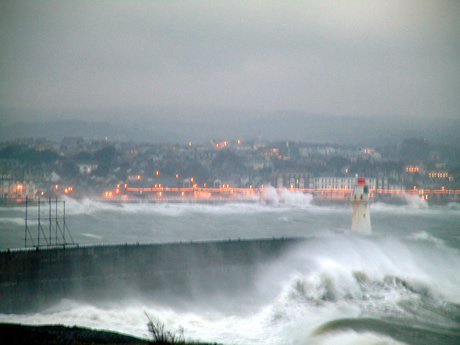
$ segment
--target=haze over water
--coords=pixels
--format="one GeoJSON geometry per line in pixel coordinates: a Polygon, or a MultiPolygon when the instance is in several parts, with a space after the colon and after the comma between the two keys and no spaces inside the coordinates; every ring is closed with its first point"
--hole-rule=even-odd
{"type": "MultiPolygon", "coordinates": [[[[308,195],[274,191],[264,200],[247,203],[210,204],[185,203],[171,204],[111,204],[88,200],[67,200],[67,222],[75,241],[81,244],[169,242],[306,236],[307,240],[275,262],[259,267],[249,287],[237,292],[225,289],[209,294],[194,290],[187,297],[174,295],[146,296],[130,290],[124,298],[108,299],[103,301],[65,300],[49,309],[29,315],[0,315],[0,321],[30,324],[66,324],[113,330],[138,336],[148,336],[145,312],[165,322],[167,328],[184,327],[186,337],[204,341],[231,344],[455,344],[460,338],[460,276],[457,271],[460,266],[460,209],[458,205],[430,206],[416,198],[410,199],[408,205],[398,206],[377,203],[370,205],[374,237],[353,236],[347,233],[351,220],[351,206],[315,206],[308,195]],[[335,232],[345,230],[344,235],[335,232]]],[[[23,246],[24,212],[23,207],[1,207],[0,214],[2,229],[0,240],[2,248],[23,246]]]]}

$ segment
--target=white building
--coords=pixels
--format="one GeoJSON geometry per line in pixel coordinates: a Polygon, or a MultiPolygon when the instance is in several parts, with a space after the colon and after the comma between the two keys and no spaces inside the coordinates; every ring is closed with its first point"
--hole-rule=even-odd
{"type": "Polygon", "coordinates": [[[33,199],[35,195],[36,185],[32,182],[21,181],[17,181],[9,179],[0,179],[0,199],[24,199],[26,198],[33,199]]]}
{"type": "Polygon", "coordinates": [[[98,168],[98,163],[93,161],[89,161],[87,162],[82,162],[76,163],[80,173],[81,174],[83,175],[92,173],[94,170],[98,168]]]}
{"type": "MultiPolygon", "coordinates": [[[[312,188],[317,189],[342,190],[342,189],[347,190],[352,190],[357,182],[357,177],[336,177],[330,176],[328,177],[316,177],[312,178],[312,188]]],[[[366,178],[367,184],[370,190],[374,190],[374,192],[377,188],[381,188],[377,185],[377,178],[366,178]]]]}

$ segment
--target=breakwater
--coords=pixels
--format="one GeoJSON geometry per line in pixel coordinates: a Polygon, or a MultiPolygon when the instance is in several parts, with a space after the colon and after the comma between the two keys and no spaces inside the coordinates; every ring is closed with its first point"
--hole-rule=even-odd
{"type": "Polygon", "coordinates": [[[41,310],[65,298],[75,299],[96,300],[117,296],[124,297],[134,294],[160,294],[164,292],[193,296],[194,291],[206,291],[213,292],[223,288],[227,291],[236,291],[250,286],[258,267],[278,258],[300,242],[302,238],[280,238],[273,239],[235,240],[207,242],[189,242],[185,243],[116,245],[56,248],[0,252],[0,313],[23,313],[41,310]]]}

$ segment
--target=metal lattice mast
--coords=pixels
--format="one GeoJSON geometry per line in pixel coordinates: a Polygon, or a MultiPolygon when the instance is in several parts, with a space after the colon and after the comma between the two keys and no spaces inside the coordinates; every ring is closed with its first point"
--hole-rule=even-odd
{"type": "Polygon", "coordinates": [[[26,248],[27,246],[27,218],[28,202],[28,196],[26,196],[25,207],[26,205],[25,212],[25,233],[24,242],[26,248]]]}

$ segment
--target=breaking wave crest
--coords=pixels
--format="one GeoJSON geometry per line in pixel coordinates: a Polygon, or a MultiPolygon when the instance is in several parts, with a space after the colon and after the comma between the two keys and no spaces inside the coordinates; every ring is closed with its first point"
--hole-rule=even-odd
{"type": "MultiPolygon", "coordinates": [[[[19,315],[0,315],[0,322],[15,322],[27,324],[64,324],[111,330],[148,338],[145,313],[160,319],[169,330],[183,325],[186,338],[229,344],[310,344],[457,344],[460,337],[460,278],[458,274],[460,255],[457,247],[448,246],[448,239],[442,240],[430,232],[435,226],[423,226],[426,218],[411,216],[443,211],[436,221],[449,214],[453,225],[458,218],[458,209],[439,210],[435,208],[373,204],[371,211],[381,212],[380,218],[391,216],[393,212],[409,213],[396,238],[389,235],[385,237],[371,237],[340,235],[318,235],[318,224],[323,224],[332,214],[341,219],[343,214],[335,210],[319,222],[313,222],[317,206],[310,206],[310,196],[267,188],[269,202],[214,204],[157,204],[153,203],[125,204],[107,203],[89,200],[66,200],[66,213],[77,215],[97,214],[91,221],[102,215],[121,223],[126,217],[138,225],[155,221],[156,229],[160,229],[161,222],[165,222],[167,231],[180,231],[179,236],[188,236],[193,230],[189,215],[219,215],[199,221],[199,238],[203,238],[203,228],[209,223],[211,238],[218,238],[217,232],[229,224],[225,231],[234,236],[254,233],[252,228],[259,224],[264,224],[262,236],[283,235],[289,228],[299,226],[298,234],[304,234],[308,221],[312,221],[310,237],[281,257],[257,269],[251,290],[232,299],[227,297],[230,289],[218,292],[220,299],[197,290],[193,300],[179,301],[177,296],[170,292],[167,296],[173,302],[167,305],[153,294],[147,298],[136,291],[130,292],[129,300],[111,300],[106,303],[64,300],[59,305],[37,314],[19,315]],[[233,214],[246,214],[240,234],[233,214]],[[215,300],[219,300],[210,307],[201,301],[215,300]],[[167,217],[143,217],[151,213],[167,217]],[[178,227],[183,218],[186,226],[178,227]],[[182,218],[172,218],[177,215],[186,215],[182,218]],[[413,224],[414,219],[419,219],[418,225],[413,224]],[[284,213],[288,209],[296,212],[284,213]],[[265,212],[279,212],[274,215],[265,212]],[[213,223],[216,219],[225,221],[213,223]]],[[[112,233],[86,227],[80,234],[88,238],[106,238],[123,232],[117,227],[112,233]]]]}
{"type": "Polygon", "coordinates": [[[314,197],[310,194],[306,194],[302,192],[292,191],[287,190],[289,189],[284,188],[280,190],[275,189],[274,187],[268,186],[263,191],[261,194],[260,199],[268,204],[278,205],[281,204],[295,206],[310,206],[314,197]]]}
{"type": "Polygon", "coordinates": [[[281,327],[292,324],[303,325],[305,332],[295,335],[296,343],[315,344],[401,344],[427,344],[432,343],[455,344],[460,336],[460,305],[441,300],[427,283],[416,278],[402,277],[388,274],[379,278],[373,277],[362,271],[352,271],[346,278],[342,271],[340,279],[325,272],[317,272],[307,275],[295,274],[269,309],[270,322],[281,327]]]}
{"type": "MultiPolygon", "coordinates": [[[[239,310],[229,309],[227,304],[235,301],[223,301],[211,307],[205,306],[196,300],[186,302],[185,312],[175,304],[166,306],[154,300],[131,296],[129,300],[120,300],[98,305],[66,300],[58,305],[39,314],[0,316],[0,321],[15,322],[30,324],[56,323],[111,330],[148,338],[145,313],[161,320],[168,329],[184,328],[186,338],[208,342],[247,344],[425,344],[433,343],[454,344],[460,335],[460,305],[442,298],[432,279],[442,279],[442,275],[431,274],[431,278],[427,280],[423,269],[417,268],[418,254],[395,242],[381,242],[358,238],[325,238],[309,239],[297,249],[269,265],[263,267],[255,276],[257,290],[248,296],[239,296],[252,306],[239,310]],[[398,268],[392,264],[403,259],[407,260],[404,267],[398,268]],[[341,246],[341,251],[335,250],[337,245],[341,246]]],[[[455,298],[459,298],[457,290],[455,298]]]]}
{"type": "Polygon", "coordinates": [[[447,206],[447,208],[454,210],[460,210],[460,203],[458,202],[451,202],[453,203],[448,203],[447,206]]]}
{"type": "Polygon", "coordinates": [[[406,193],[402,194],[403,201],[404,199],[410,208],[419,209],[427,209],[429,206],[426,200],[422,200],[418,195],[409,194],[406,193]]]}
{"type": "Polygon", "coordinates": [[[408,239],[414,241],[419,241],[432,243],[436,245],[437,246],[443,246],[445,245],[444,241],[424,231],[421,232],[417,232],[412,234],[408,236],[408,239]]]}
{"type": "Polygon", "coordinates": [[[344,331],[350,339],[350,332],[354,335],[361,335],[357,340],[353,339],[352,343],[347,338],[343,344],[434,344],[441,340],[443,344],[456,344],[459,338],[460,333],[456,330],[440,329],[431,330],[427,329],[422,329],[415,325],[406,325],[393,321],[370,318],[345,318],[327,322],[314,330],[314,337],[328,336],[327,344],[330,344],[332,339],[339,339],[343,337],[344,331]],[[331,333],[336,336],[331,339],[331,333]],[[376,337],[377,334],[384,337],[376,337]]]}
{"type": "MultiPolygon", "coordinates": [[[[3,223],[11,223],[16,225],[23,226],[24,224],[24,218],[14,217],[11,217],[7,218],[0,218],[0,224],[3,223]]],[[[32,222],[35,223],[35,221],[32,222]]]]}
{"type": "Polygon", "coordinates": [[[435,294],[427,284],[422,281],[412,278],[400,277],[388,274],[380,278],[371,278],[363,271],[354,271],[347,274],[343,272],[336,276],[323,272],[317,272],[306,275],[295,274],[281,292],[273,306],[274,320],[292,315],[292,308],[303,309],[308,314],[312,309],[318,311],[322,308],[326,309],[330,308],[345,307],[370,315],[385,313],[397,315],[401,314],[401,309],[394,306],[397,301],[407,298],[419,300],[427,300],[434,299],[435,294]]]}
{"type": "Polygon", "coordinates": [[[164,215],[175,216],[190,213],[223,214],[238,214],[257,213],[287,211],[281,206],[292,207],[307,207],[311,205],[313,198],[310,194],[306,194],[299,192],[292,192],[285,189],[280,191],[268,186],[261,195],[260,199],[248,201],[231,201],[223,203],[201,203],[189,202],[167,203],[151,203],[147,202],[131,203],[114,203],[88,199],[77,200],[73,199],[66,199],[66,213],[69,215],[79,215],[83,214],[88,215],[105,212],[133,214],[156,213],[164,215]]]}

